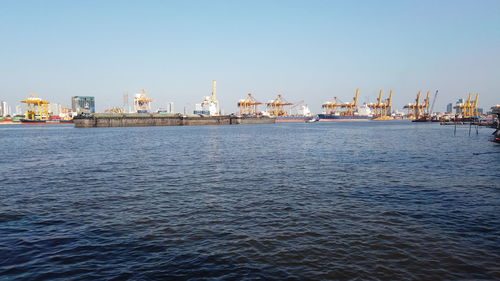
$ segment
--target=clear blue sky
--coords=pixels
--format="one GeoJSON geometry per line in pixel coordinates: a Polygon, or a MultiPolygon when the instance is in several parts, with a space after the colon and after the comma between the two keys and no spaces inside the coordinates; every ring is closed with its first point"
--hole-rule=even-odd
{"type": "Polygon", "coordinates": [[[54,102],[70,105],[70,97],[74,95],[95,95],[98,110],[121,105],[123,92],[134,94],[144,87],[155,101],[153,107],[163,106],[170,101],[175,102],[176,110],[181,111],[185,104],[194,104],[210,93],[211,80],[217,79],[219,98],[226,113],[236,110],[236,102],[251,91],[260,101],[266,101],[281,93],[291,102],[305,100],[314,112],[320,112],[321,103],[336,96],[345,101],[351,99],[356,88],[361,88],[361,101],[374,101],[380,88],[394,91],[395,106],[399,108],[414,99],[418,90],[440,90],[436,110],[443,111],[446,103],[465,97],[469,91],[481,93],[480,106],[487,107],[500,102],[500,0],[453,1],[179,1],[41,1],[0,1],[0,100],[6,100],[13,105],[32,92],[54,102]]]}

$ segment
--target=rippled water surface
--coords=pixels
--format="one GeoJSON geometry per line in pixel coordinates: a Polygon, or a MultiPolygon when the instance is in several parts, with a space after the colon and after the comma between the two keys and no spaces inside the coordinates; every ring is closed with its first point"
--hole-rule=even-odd
{"type": "Polygon", "coordinates": [[[468,128],[458,128],[455,138],[452,127],[395,121],[391,122],[290,124],[223,126],[76,129],[71,126],[1,126],[0,132],[0,279],[11,280],[57,279],[96,280],[312,280],[347,279],[413,280],[500,279],[500,146],[488,141],[491,129],[482,128],[468,136],[468,128]]]}

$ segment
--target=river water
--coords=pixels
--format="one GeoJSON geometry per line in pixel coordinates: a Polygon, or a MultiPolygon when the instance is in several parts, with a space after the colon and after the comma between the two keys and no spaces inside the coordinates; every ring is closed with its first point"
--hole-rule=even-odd
{"type": "Polygon", "coordinates": [[[433,124],[416,124],[404,121],[381,121],[377,122],[178,127],[155,127],[76,129],[71,126],[41,126],[3,125],[0,129],[0,278],[6,280],[246,280],[413,280],[500,279],[500,146],[488,141],[493,129],[482,128],[469,134],[469,127],[459,127],[455,137],[452,128],[433,124]]]}

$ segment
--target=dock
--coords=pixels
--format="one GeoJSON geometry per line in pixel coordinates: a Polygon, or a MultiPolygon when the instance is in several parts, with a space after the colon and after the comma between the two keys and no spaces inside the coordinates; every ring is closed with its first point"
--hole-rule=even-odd
{"type": "Polygon", "coordinates": [[[274,124],[276,119],[265,116],[245,117],[233,115],[209,116],[208,115],[194,114],[185,115],[181,114],[155,114],[133,113],[120,114],[104,113],[98,113],[84,116],[78,116],[74,118],[74,123],[76,128],[118,127],[160,126],[186,126],[209,125],[228,125],[251,124],[274,124]]]}

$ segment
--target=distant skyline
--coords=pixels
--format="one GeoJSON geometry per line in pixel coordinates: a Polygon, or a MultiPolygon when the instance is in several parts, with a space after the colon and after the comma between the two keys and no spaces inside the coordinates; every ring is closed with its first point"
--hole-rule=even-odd
{"type": "Polygon", "coordinates": [[[134,94],[144,88],[154,100],[153,108],[166,107],[169,102],[174,102],[176,111],[182,112],[185,105],[191,109],[211,92],[211,80],[218,80],[217,94],[225,113],[235,112],[237,101],[252,92],[259,101],[265,102],[275,98],[279,92],[290,102],[304,101],[316,113],[321,112],[321,104],[336,97],[349,102],[360,87],[360,102],[375,102],[382,87],[385,99],[392,88],[395,109],[402,110],[403,105],[413,101],[418,93],[439,90],[435,111],[444,111],[448,103],[467,98],[468,93],[480,93],[479,105],[486,110],[500,101],[500,1],[243,1],[55,1],[2,1],[0,12],[0,76],[0,99],[8,102],[13,108],[32,92],[47,100],[67,106],[71,106],[71,96],[95,96],[97,111],[123,105],[123,93],[134,94]]]}

